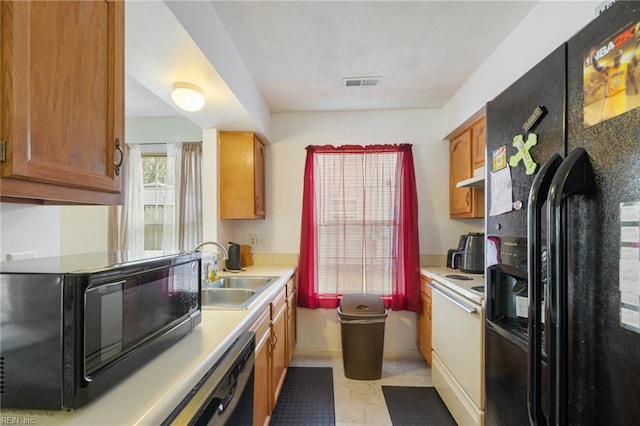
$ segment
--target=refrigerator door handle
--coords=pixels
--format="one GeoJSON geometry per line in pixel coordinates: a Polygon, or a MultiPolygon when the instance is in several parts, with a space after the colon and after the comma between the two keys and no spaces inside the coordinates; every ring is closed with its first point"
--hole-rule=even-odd
{"type": "Polygon", "coordinates": [[[568,285],[567,205],[568,198],[575,195],[589,195],[595,191],[595,181],[592,167],[587,152],[580,147],[569,154],[559,167],[554,177],[549,191],[548,214],[548,263],[547,333],[550,386],[549,393],[549,424],[565,425],[569,422],[567,416],[568,400],[568,302],[567,289],[568,285]]]}
{"type": "Polygon", "coordinates": [[[543,287],[542,277],[543,253],[542,230],[542,212],[544,204],[547,199],[552,180],[563,159],[559,154],[554,154],[542,167],[533,181],[528,200],[527,218],[528,224],[527,228],[529,245],[528,250],[528,295],[529,299],[528,328],[528,379],[527,383],[528,399],[528,408],[530,423],[535,426],[546,426],[546,419],[542,410],[542,326],[541,307],[543,287]]]}

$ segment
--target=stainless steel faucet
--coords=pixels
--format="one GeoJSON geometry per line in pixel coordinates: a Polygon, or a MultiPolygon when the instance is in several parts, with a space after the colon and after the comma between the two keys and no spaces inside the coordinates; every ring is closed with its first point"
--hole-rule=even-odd
{"type": "Polygon", "coordinates": [[[223,255],[223,259],[228,259],[228,253],[225,247],[222,245],[218,243],[213,241],[208,241],[210,242],[204,242],[200,244],[194,248],[194,251],[199,251],[203,246],[208,245],[214,245],[218,247],[221,251],[223,255]]]}

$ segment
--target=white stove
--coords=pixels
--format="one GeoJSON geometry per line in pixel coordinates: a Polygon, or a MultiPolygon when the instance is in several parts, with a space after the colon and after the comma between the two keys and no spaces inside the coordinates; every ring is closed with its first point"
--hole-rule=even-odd
{"type": "Polygon", "coordinates": [[[463,273],[457,270],[439,267],[440,268],[422,268],[421,273],[432,279],[432,380],[435,388],[458,424],[484,426],[484,309],[484,275],[463,273]]]}

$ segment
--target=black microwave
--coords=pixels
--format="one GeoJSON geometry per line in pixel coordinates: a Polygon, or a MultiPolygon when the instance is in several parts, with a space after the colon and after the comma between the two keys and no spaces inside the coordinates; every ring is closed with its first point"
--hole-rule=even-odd
{"type": "Polygon", "coordinates": [[[114,251],[6,262],[0,263],[0,375],[2,382],[0,405],[5,408],[72,410],[84,406],[176,342],[199,324],[201,319],[200,278],[201,252],[166,253],[114,251]]]}

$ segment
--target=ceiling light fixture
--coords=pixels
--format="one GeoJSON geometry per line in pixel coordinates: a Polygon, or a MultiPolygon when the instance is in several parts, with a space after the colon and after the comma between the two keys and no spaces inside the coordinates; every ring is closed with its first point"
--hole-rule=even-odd
{"type": "Polygon", "coordinates": [[[200,110],[205,105],[205,99],[202,90],[198,86],[188,83],[181,82],[173,84],[173,89],[171,95],[173,102],[182,109],[191,112],[200,110]]]}

